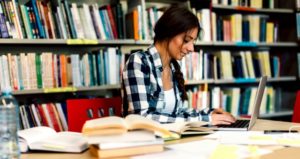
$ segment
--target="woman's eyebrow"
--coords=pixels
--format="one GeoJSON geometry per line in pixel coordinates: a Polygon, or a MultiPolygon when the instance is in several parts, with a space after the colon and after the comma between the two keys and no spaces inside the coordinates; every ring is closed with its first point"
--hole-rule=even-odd
{"type": "Polygon", "coordinates": [[[196,39],[190,35],[185,35],[185,38],[189,38],[189,40],[196,39]]]}

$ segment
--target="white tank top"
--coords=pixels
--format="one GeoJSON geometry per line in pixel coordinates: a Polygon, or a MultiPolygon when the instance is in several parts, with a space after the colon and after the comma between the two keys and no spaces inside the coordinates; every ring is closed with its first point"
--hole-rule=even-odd
{"type": "Polygon", "coordinates": [[[166,91],[164,91],[165,102],[165,106],[163,110],[164,114],[165,113],[171,114],[173,112],[176,102],[175,94],[174,92],[174,88],[171,89],[166,91]]]}

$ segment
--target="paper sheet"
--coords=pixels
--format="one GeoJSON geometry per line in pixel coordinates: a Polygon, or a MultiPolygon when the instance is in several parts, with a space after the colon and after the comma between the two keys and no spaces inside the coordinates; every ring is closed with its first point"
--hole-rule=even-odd
{"type": "Polygon", "coordinates": [[[225,144],[232,144],[253,145],[276,145],[287,146],[300,147],[300,133],[291,133],[271,134],[265,134],[261,131],[219,131],[215,133],[210,135],[205,136],[204,138],[209,139],[215,139],[219,141],[220,143],[225,144]]]}
{"type": "Polygon", "coordinates": [[[199,140],[201,141],[196,141],[185,143],[170,145],[166,146],[166,151],[159,153],[144,155],[134,157],[132,158],[139,159],[150,159],[154,158],[163,159],[175,159],[179,158],[200,159],[220,159],[218,158],[227,159],[238,159],[242,158],[253,157],[262,155],[267,154],[272,152],[271,150],[263,149],[256,146],[233,145],[231,144],[221,144],[216,140],[199,140]]]}

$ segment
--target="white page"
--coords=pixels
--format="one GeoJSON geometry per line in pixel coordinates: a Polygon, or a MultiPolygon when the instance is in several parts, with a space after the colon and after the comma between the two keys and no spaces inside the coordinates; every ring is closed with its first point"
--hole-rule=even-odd
{"type": "Polygon", "coordinates": [[[83,136],[82,137],[81,133],[73,132],[59,132],[59,133],[39,141],[37,141],[31,144],[29,147],[34,150],[45,150],[61,152],[80,152],[88,148],[88,146],[87,142],[83,136]]]}
{"type": "Polygon", "coordinates": [[[247,158],[253,156],[258,156],[267,154],[272,152],[271,150],[259,148],[259,147],[227,144],[221,144],[216,140],[199,140],[201,141],[196,141],[178,144],[170,145],[166,146],[167,148],[165,152],[151,154],[136,156],[132,158],[139,159],[149,159],[153,158],[164,159],[175,159],[179,158],[200,159],[215,158],[219,158],[223,155],[224,158],[228,157],[230,154],[232,159],[237,158],[247,158]],[[225,153],[223,153],[227,150],[231,150],[225,153]]]}
{"type": "Polygon", "coordinates": [[[219,131],[215,133],[210,135],[205,136],[204,138],[209,139],[217,139],[220,143],[225,144],[232,144],[251,145],[278,145],[287,146],[300,147],[300,133],[290,133],[270,134],[265,134],[261,131],[219,131]]]}
{"type": "Polygon", "coordinates": [[[18,131],[18,136],[26,140],[27,144],[30,144],[36,141],[38,141],[40,140],[56,134],[55,130],[51,128],[43,126],[39,126],[41,127],[36,127],[28,129],[26,129],[18,131]]]}

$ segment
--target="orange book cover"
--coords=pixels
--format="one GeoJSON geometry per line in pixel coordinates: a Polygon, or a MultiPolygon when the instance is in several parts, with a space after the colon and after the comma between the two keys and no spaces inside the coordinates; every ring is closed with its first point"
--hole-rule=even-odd
{"type": "Polygon", "coordinates": [[[138,32],[139,24],[138,26],[139,22],[138,13],[137,9],[134,9],[132,15],[133,13],[133,26],[134,36],[134,40],[139,40],[139,30],[138,32]]]}
{"type": "Polygon", "coordinates": [[[67,71],[67,59],[65,54],[58,55],[60,56],[60,63],[61,83],[62,87],[66,87],[68,86],[67,71]]]}

